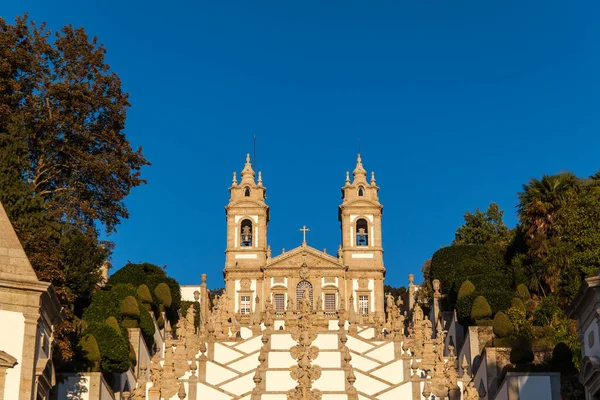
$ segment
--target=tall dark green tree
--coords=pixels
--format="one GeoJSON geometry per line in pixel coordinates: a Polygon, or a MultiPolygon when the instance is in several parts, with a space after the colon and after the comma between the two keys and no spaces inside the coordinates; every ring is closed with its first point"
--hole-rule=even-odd
{"type": "Polygon", "coordinates": [[[0,197],[39,278],[53,283],[61,301],[67,307],[68,319],[57,331],[58,357],[68,360],[72,354],[72,344],[65,338],[73,330],[72,318],[88,302],[99,278],[98,269],[110,254],[110,246],[98,240],[99,228],[110,233],[128,213],[123,201],[132,188],[144,183],[140,176],[141,168],[148,164],[140,149],[133,150],[124,133],[128,96],[121,88],[121,81],[104,60],[106,49],[94,38],[89,38],[83,29],[66,26],[53,35],[43,24],[37,26],[24,15],[11,24],[0,17],[0,197]]]}

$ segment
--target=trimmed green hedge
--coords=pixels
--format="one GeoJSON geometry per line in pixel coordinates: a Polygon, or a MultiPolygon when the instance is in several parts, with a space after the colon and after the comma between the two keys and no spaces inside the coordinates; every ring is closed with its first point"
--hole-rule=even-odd
{"type": "Polygon", "coordinates": [[[511,300],[511,306],[523,311],[524,313],[526,312],[526,308],[524,303],[523,302],[520,298],[516,297],[511,300]]]}
{"type": "MultiPolygon", "coordinates": [[[[505,263],[503,250],[499,247],[491,246],[467,245],[455,245],[442,248],[434,253],[431,261],[430,272],[430,280],[441,279],[443,292],[448,295],[448,307],[459,309],[459,289],[462,285],[467,284],[461,292],[461,298],[469,297],[470,285],[465,282],[469,281],[475,288],[474,294],[485,296],[492,308],[492,312],[502,311],[510,306],[510,300],[515,296],[511,288],[512,282],[512,274],[508,273],[508,267],[505,263]]],[[[460,307],[464,308],[466,304],[473,301],[461,300],[460,307]]],[[[470,313],[470,310],[463,310],[463,313],[470,313]]]]}
{"type": "Polygon", "coordinates": [[[121,334],[121,326],[120,328],[119,323],[117,320],[114,316],[111,316],[106,319],[105,323],[112,328],[119,334],[121,334]]]}
{"type": "Polygon", "coordinates": [[[465,280],[461,285],[458,292],[457,298],[460,299],[464,297],[472,294],[475,292],[476,288],[471,281],[467,280],[465,280]]]}
{"type": "Polygon", "coordinates": [[[165,308],[170,308],[172,303],[172,299],[171,292],[169,287],[165,282],[158,284],[154,290],[155,295],[159,302],[159,304],[163,305],[165,308]]]}
{"type": "Polygon", "coordinates": [[[524,302],[530,299],[531,298],[530,293],[526,285],[521,283],[522,284],[517,285],[516,290],[517,297],[518,297],[524,302]]]}
{"type": "MultiPolygon", "coordinates": [[[[137,296],[137,291],[132,285],[124,284],[118,284],[95,293],[91,303],[84,313],[83,318],[87,324],[95,323],[104,325],[111,328],[114,333],[127,339],[126,327],[139,327],[141,331],[148,348],[152,348],[154,341],[155,326],[151,316],[137,296]],[[125,310],[125,315],[121,312],[125,310]],[[131,318],[135,316],[138,318],[131,318]]],[[[102,372],[121,372],[104,368],[120,368],[123,358],[116,362],[111,362],[105,361],[101,363],[102,372]]],[[[108,350],[100,345],[101,340],[109,342],[110,338],[95,336],[100,346],[100,353],[105,358],[104,352],[108,350]]],[[[128,360],[130,351],[127,347],[122,357],[128,360]]],[[[115,359],[114,353],[109,359],[115,359]]]]}
{"type": "Polygon", "coordinates": [[[133,296],[129,295],[124,298],[121,302],[120,307],[120,311],[122,316],[127,319],[136,320],[140,319],[140,308],[138,304],[138,300],[133,296]]]}
{"type": "Polygon", "coordinates": [[[487,300],[483,296],[479,296],[475,298],[473,303],[470,316],[472,320],[488,319],[492,316],[492,311],[490,306],[487,300]]]}
{"type": "Polygon", "coordinates": [[[159,318],[160,302],[155,293],[156,288],[160,283],[164,283],[170,288],[171,302],[170,307],[165,307],[166,314],[173,327],[177,323],[179,310],[181,305],[181,292],[179,283],[174,279],[167,276],[163,268],[150,263],[131,264],[131,262],[115,272],[110,278],[107,283],[107,287],[120,284],[130,284],[137,288],[141,285],[146,285],[148,288],[152,297],[152,309],[156,318],[159,318]]]}
{"type": "Polygon", "coordinates": [[[129,358],[129,343],[127,339],[118,333],[111,327],[105,323],[89,322],[88,328],[86,333],[93,335],[96,339],[101,356],[100,365],[102,372],[111,372],[120,373],[125,372],[130,368],[131,364],[129,358]]]}
{"type": "Polygon", "coordinates": [[[510,320],[506,314],[502,312],[498,312],[495,316],[493,320],[492,327],[493,325],[493,331],[496,336],[500,338],[505,338],[510,336],[514,332],[514,328],[510,320]]]}
{"type": "Polygon", "coordinates": [[[153,301],[151,293],[147,285],[143,284],[138,287],[136,292],[138,297],[144,306],[148,311],[152,311],[152,301],[153,301]]]}
{"type": "Polygon", "coordinates": [[[94,336],[90,334],[87,334],[81,338],[78,345],[83,353],[85,358],[89,363],[88,372],[98,372],[100,369],[101,356],[98,344],[94,336]]]}

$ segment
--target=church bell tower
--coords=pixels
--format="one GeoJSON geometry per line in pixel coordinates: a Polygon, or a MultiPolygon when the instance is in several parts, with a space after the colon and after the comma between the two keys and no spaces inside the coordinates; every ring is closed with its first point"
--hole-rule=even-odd
{"type": "Polygon", "coordinates": [[[226,212],[227,226],[226,270],[241,268],[248,269],[255,269],[265,265],[267,250],[267,226],[269,219],[269,207],[265,204],[266,189],[263,185],[261,173],[258,173],[258,181],[255,181],[255,175],[248,153],[244,168],[241,173],[241,182],[237,182],[236,173],[234,172],[230,193],[229,203],[225,208],[226,212]]]}
{"type": "Polygon", "coordinates": [[[371,173],[371,179],[367,182],[367,173],[362,164],[362,160],[359,153],[351,182],[349,172],[346,173],[346,181],[342,189],[342,203],[339,207],[338,218],[341,225],[342,243],[339,250],[341,258],[347,269],[347,276],[352,279],[348,282],[347,293],[353,293],[354,304],[357,311],[367,315],[371,309],[383,317],[383,280],[385,273],[383,261],[382,233],[381,225],[383,206],[379,203],[378,194],[379,188],[376,184],[374,172],[371,173]]]}
{"type": "Polygon", "coordinates": [[[269,221],[269,208],[265,203],[266,189],[263,185],[260,171],[256,181],[249,154],[247,154],[244,168],[241,173],[241,179],[238,183],[235,171],[231,186],[229,204],[225,207],[227,224],[227,232],[226,261],[224,270],[226,302],[229,313],[238,313],[246,317],[254,311],[254,299],[261,294],[262,281],[263,275],[262,269],[266,265],[268,249],[267,238],[267,225],[269,221]]]}

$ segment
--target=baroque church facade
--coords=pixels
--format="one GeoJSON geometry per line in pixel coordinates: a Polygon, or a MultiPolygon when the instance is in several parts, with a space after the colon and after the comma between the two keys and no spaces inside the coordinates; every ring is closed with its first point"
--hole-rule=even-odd
{"type": "Polygon", "coordinates": [[[230,199],[226,207],[227,229],[227,243],[224,274],[229,311],[238,315],[242,324],[246,323],[250,315],[256,311],[265,312],[264,307],[270,303],[277,315],[290,311],[298,311],[303,293],[307,290],[311,305],[314,310],[322,310],[327,317],[333,317],[341,305],[345,309],[353,308],[359,315],[372,319],[375,315],[383,319],[384,305],[383,283],[385,274],[382,242],[381,223],[383,207],[379,201],[374,172],[369,181],[359,154],[352,178],[347,174],[338,215],[341,227],[341,243],[335,256],[308,246],[305,238],[300,246],[273,257],[268,242],[269,207],[266,202],[266,190],[259,171],[257,180],[248,155],[238,183],[235,172],[230,189],[230,199]]]}

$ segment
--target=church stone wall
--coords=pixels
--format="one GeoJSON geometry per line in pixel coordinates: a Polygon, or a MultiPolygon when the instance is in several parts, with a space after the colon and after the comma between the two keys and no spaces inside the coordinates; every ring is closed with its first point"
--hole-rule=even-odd
{"type": "Polygon", "coordinates": [[[21,371],[21,366],[23,359],[24,331],[25,327],[25,319],[23,313],[3,310],[0,310],[0,323],[4,329],[0,329],[0,350],[3,351],[16,358],[17,364],[12,368],[7,369],[3,391],[4,396],[3,400],[18,399],[19,395],[21,371]]]}

